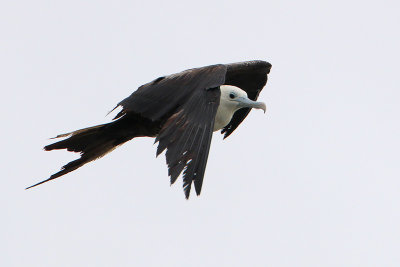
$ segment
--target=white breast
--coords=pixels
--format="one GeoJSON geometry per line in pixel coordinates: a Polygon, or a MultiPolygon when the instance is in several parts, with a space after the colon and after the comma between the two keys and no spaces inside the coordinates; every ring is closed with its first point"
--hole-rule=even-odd
{"type": "Polygon", "coordinates": [[[221,101],[216,114],[214,126],[214,131],[217,131],[221,129],[227,125],[230,121],[232,119],[233,115],[236,110],[226,104],[225,106],[223,101],[221,101]]]}

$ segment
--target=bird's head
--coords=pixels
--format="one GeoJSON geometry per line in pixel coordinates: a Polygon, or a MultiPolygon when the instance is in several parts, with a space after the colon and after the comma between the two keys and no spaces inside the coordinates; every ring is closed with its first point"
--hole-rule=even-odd
{"type": "Polygon", "coordinates": [[[220,86],[221,93],[221,97],[220,101],[224,103],[226,106],[232,108],[230,109],[238,110],[242,108],[249,108],[262,109],[265,114],[266,110],[266,106],[264,102],[259,102],[249,99],[246,92],[238,87],[229,85],[224,85],[220,86]]]}

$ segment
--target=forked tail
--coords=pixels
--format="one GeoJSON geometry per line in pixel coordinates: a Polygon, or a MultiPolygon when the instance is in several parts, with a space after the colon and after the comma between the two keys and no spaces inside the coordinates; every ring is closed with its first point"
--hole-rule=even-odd
{"type": "Polygon", "coordinates": [[[131,128],[121,127],[121,122],[123,122],[124,118],[110,123],[95,126],[78,130],[65,134],[58,135],[56,138],[65,137],[70,137],[44,147],[45,151],[49,151],[57,149],[66,149],[69,151],[78,152],[81,154],[80,158],[70,162],[62,167],[60,171],[52,175],[47,179],[26,188],[27,189],[31,188],[62,176],[79,168],[89,162],[97,159],[105,155],[113,150],[118,146],[138,135],[135,134],[135,130],[131,128]]]}

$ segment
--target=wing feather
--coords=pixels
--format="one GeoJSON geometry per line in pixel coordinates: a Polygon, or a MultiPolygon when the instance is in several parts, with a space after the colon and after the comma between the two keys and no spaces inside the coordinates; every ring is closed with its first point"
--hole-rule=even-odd
{"type": "Polygon", "coordinates": [[[193,93],[188,102],[183,105],[176,113],[169,118],[160,132],[156,139],[158,143],[157,156],[166,149],[166,159],[168,167],[168,173],[171,179],[172,185],[183,171],[183,186],[186,198],[189,198],[192,182],[195,186],[196,193],[200,194],[212,137],[216,112],[219,104],[220,94],[219,87],[208,90],[198,90],[193,93]]]}
{"type": "MultiPolygon", "coordinates": [[[[227,66],[227,70],[225,82],[226,85],[233,85],[238,87],[247,92],[249,98],[253,100],[257,100],[259,94],[265,85],[266,84],[271,67],[271,64],[267,62],[258,60],[256,61],[251,61],[229,64],[227,66]]],[[[229,124],[224,127],[221,131],[222,134],[224,134],[224,138],[227,138],[240,124],[247,116],[251,109],[248,108],[244,108],[237,111],[232,118],[229,124]]]]}
{"type": "Polygon", "coordinates": [[[151,82],[141,86],[128,97],[121,101],[117,106],[122,106],[123,110],[117,116],[121,116],[129,112],[134,112],[152,120],[158,120],[174,113],[177,108],[185,104],[195,91],[219,87],[224,83],[227,66],[219,64],[204,67],[191,69],[175,74],[159,78],[151,82]]]}

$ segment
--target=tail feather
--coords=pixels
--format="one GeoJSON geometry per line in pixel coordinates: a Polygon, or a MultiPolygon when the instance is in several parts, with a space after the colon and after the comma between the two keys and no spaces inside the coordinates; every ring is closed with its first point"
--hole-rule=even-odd
{"type": "Polygon", "coordinates": [[[87,163],[102,157],[113,150],[120,145],[136,136],[133,130],[120,132],[120,128],[116,121],[107,124],[99,125],[82,129],[68,133],[59,135],[54,138],[65,137],[70,137],[68,138],[46,146],[43,148],[47,151],[58,149],[67,149],[68,151],[79,152],[81,157],[63,166],[60,171],[52,175],[47,179],[26,188],[27,189],[34,187],[64,175],[81,167],[87,163]]]}
{"type": "Polygon", "coordinates": [[[100,138],[104,130],[107,126],[107,124],[102,124],[104,125],[99,125],[78,130],[68,133],[58,135],[52,139],[60,138],[65,137],[69,137],[69,138],[57,142],[44,147],[44,150],[49,151],[56,149],[67,149],[68,151],[79,152],[85,153],[89,147],[101,142],[100,138]]]}
{"type": "Polygon", "coordinates": [[[33,185],[26,188],[24,189],[29,189],[57,178],[66,174],[77,169],[87,163],[83,157],[82,157],[78,159],[70,162],[62,167],[62,169],[58,172],[52,175],[47,179],[43,181],[37,183],[33,185]]]}
{"type": "Polygon", "coordinates": [[[89,133],[89,130],[91,130],[99,128],[104,126],[108,124],[103,124],[95,126],[85,128],[78,130],[73,131],[68,133],[56,135],[58,136],[49,139],[55,139],[64,137],[68,137],[74,135],[76,135],[80,133],[89,133]]]}

